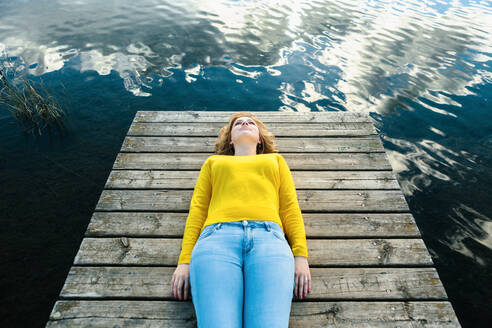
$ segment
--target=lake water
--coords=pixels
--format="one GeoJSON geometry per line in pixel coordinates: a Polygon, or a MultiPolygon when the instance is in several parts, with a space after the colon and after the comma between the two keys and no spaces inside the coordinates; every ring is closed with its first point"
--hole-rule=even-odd
{"type": "Polygon", "coordinates": [[[0,107],[0,143],[1,287],[0,327],[43,327],[62,287],[125,135],[137,110],[161,110],[342,111],[371,113],[399,182],[446,290],[463,327],[487,327],[491,320],[492,235],[492,2],[485,1],[182,1],[11,0],[0,2],[0,64],[44,83],[69,110],[71,131],[65,136],[44,134],[36,138],[23,133],[5,108],[0,107]]]}

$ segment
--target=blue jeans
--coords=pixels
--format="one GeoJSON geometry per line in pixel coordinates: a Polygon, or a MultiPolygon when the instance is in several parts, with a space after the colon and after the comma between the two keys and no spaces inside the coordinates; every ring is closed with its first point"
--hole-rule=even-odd
{"type": "Polygon", "coordinates": [[[235,222],[221,222],[205,226],[193,249],[190,260],[190,287],[198,328],[258,328],[262,327],[275,328],[288,328],[295,282],[294,277],[294,257],[290,246],[281,227],[273,221],[250,221],[244,220],[235,222]]]}

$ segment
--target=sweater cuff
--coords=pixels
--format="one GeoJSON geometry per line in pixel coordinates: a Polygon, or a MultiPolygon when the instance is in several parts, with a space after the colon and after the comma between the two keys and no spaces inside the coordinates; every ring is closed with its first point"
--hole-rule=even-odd
{"type": "Polygon", "coordinates": [[[303,256],[307,258],[308,258],[308,253],[307,248],[303,247],[295,247],[292,251],[294,256],[303,256]]]}
{"type": "Polygon", "coordinates": [[[181,254],[179,257],[178,261],[178,265],[181,264],[189,264],[190,262],[190,260],[191,256],[187,254],[181,254]]]}

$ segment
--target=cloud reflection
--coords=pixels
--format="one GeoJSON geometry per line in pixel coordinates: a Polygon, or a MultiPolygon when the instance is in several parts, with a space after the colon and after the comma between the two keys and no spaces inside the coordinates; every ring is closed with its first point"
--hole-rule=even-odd
{"type": "MultiPolygon", "coordinates": [[[[125,89],[136,96],[151,96],[153,88],[166,88],[169,84],[163,83],[177,71],[183,71],[183,80],[190,85],[202,78],[213,82],[216,78],[207,68],[221,65],[234,75],[235,84],[247,88],[247,80],[269,79],[269,85],[273,85],[271,95],[278,98],[280,111],[314,111],[343,110],[363,112],[375,112],[386,115],[401,109],[413,112],[418,105],[437,115],[457,119],[461,105],[456,96],[472,95],[473,86],[491,82],[492,38],[492,16],[490,8],[478,2],[442,4],[436,1],[362,2],[355,7],[351,1],[272,1],[238,2],[224,1],[178,2],[149,0],[108,3],[91,0],[71,1],[39,2],[31,4],[1,5],[0,46],[8,50],[10,56],[18,56],[31,74],[40,75],[70,66],[83,72],[94,71],[103,76],[115,72],[121,77],[125,89]]],[[[418,167],[422,174],[441,180],[450,178],[434,167],[432,155],[424,145],[431,141],[433,151],[446,153],[446,147],[438,141],[423,140],[408,143],[387,137],[386,142],[393,143],[406,157],[393,154],[391,164],[400,171],[412,165],[418,167]]],[[[448,134],[440,128],[427,124],[428,133],[442,137],[448,134]]],[[[403,187],[407,195],[421,188],[417,185],[403,187]]]]}
{"type": "Polygon", "coordinates": [[[492,250],[492,223],[489,217],[464,204],[460,204],[452,209],[452,214],[447,216],[451,222],[450,223],[456,228],[448,230],[445,238],[439,239],[441,243],[478,263],[483,266],[487,266],[487,259],[479,255],[474,249],[470,248],[470,243],[466,240],[471,239],[481,244],[487,248],[492,250]]]}
{"type": "MultiPolygon", "coordinates": [[[[464,95],[469,94],[468,86],[482,83],[491,76],[486,70],[476,69],[476,62],[486,64],[491,60],[491,19],[490,8],[473,2],[466,6],[458,3],[445,6],[432,2],[410,1],[393,3],[375,2],[360,3],[355,7],[351,1],[278,1],[232,2],[228,1],[174,2],[149,0],[139,2],[123,1],[111,4],[88,0],[75,2],[69,1],[47,2],[13,7],[5,6],[3,18],[5,22],[0,29],[0,41],[13,56],[21,56],[27,65],[38,64],[30,73],[38,75],[61,69],[73,56],[80,55],[80,70],[92,69],[104,76],[113,70],[121,76],[128,91],[141,96],[150,94],[141,90],[145,83],[141,76],[152,74],[169,77],[175,68],[187,70],[197,66],[225,65],[234,74],[256,79],[261,73],[243,70],[236,65],[267,67],[267,72],[279,80],[279,90],[287,90],[284,84],[295,83],[282,77],[285,66],[299,63],[312,75],[304,80],[305,90],[295,88],[296,105],[288,94],[281,96],[284,105],[295,110],[315,110],[324,106],[319,104],[320,99],[329,100],[352,111],[389,113],[397,106],[405,106],[400,97],[408,98],[439,113],[446,114],[428,106],[422,98],[442,104],[460,105],[443,94],[450,93],[464,95]],[[322,88],[313,96],[312,86],[328,84],[344,97],[332,98],[329,88],[322,88]],[[342,73],[329,79],[323,77],[328,67],[337,67],[342,73]],[[31,33],[26,33],[26,17],[31,33]],[[42,9],[48,16],[37,14],[42,9]],[[435,95],[426,90],[435,90],[435,95]],[[226,54],[231,60],[224,60],[226,54]]],[[[195,78],[186,73],[186,80],[191,82],[195,78]]]]}

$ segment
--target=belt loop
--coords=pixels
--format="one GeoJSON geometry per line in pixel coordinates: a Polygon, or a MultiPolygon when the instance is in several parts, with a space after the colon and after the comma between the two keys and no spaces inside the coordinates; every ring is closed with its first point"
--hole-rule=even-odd
{"type": "Polygon", "coordinates": [[[219,222],[216,228],[217,230],[221,228],[221,226],[222,222],[219,222]]]}
{"type": "Polygon", "coordinates": [[[271,230],[270,223],[269,225],[268,221],[264,221],[266,230],[269,231],[271,230]]]}

